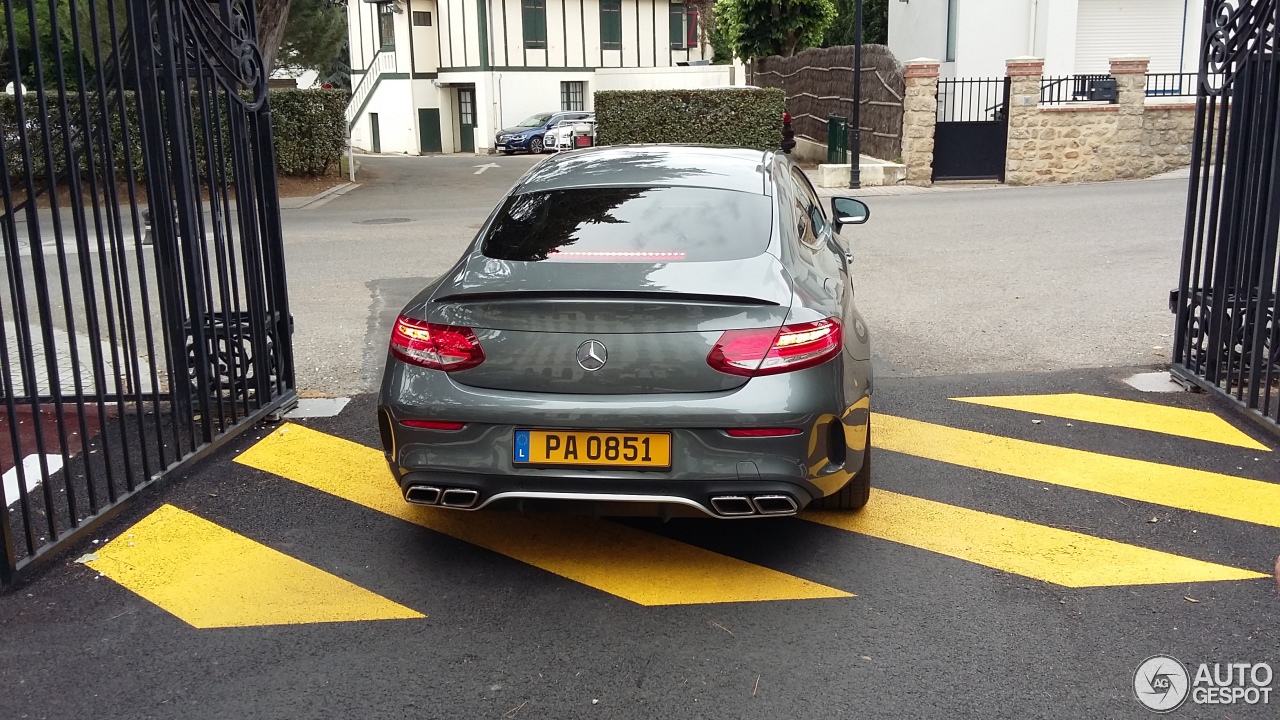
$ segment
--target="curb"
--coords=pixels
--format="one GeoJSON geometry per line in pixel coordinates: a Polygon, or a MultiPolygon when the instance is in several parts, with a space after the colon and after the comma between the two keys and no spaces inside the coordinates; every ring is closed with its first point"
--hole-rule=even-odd
{"type": "Polygon", "coordinates": [[[306,209],[313,209],[326,203],[359,187],[358,183],[347,182],[328,189],[314,196],[307,202],[293,209],[303,210],[306,209]]]}

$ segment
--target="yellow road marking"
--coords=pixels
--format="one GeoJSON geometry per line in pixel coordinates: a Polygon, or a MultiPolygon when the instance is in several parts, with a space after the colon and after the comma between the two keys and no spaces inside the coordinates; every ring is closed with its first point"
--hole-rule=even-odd
{"type": "Polygon", "coordinates": [[[850,593],[619,524],[577,517],[548,516],[531,519],[513,514],[466,513],[410,505],[404,501],[380,451],[298,425],[285,424],[236,458],[236,462],[269,472],[378,511],[513,558],[533,566],[645,606],[852,597],[850,593]]]}
{"type": "Polygon", "coordinates": [[[198,629],[333,622],[422,618],[426,616],[174,506],[164,505],[97,551],[98,558],[85,564],[198,629]]]}
{"type": "Polygon", "coordinates": [[[878,414],[873,417],[874,445],[881,449],[1022,478],[1280,528],[1280,485],[1244,478],[979,433],[898,417],[878,414]]]}
{"type": "Polygon", "coordinates": [[[1082,421],[1136,429],[1241,447],[1266,452],[1271,450],[1213,413],[1141,402],[1081,394],[1070,393],[1047,395],[971,397],[951,398],[957,401],[1082,421]]]}
{"type": "Polygon", "coordinates": [[[1074,588],[1255,579],[1269,577],[1263,574],[1188,558],[1096,537],[873,488],[868,506],[857,512],[807,512],[800,515],[805,520],[907,545],[1058,585],[1074,588]]]}

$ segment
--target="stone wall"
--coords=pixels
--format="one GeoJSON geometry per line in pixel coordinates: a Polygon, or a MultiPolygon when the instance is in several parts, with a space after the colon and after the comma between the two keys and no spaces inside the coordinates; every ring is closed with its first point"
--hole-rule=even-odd
{"type": "Polygon", "coordinates": [[[1147,58],[1113,58],[1110,73],[1118,82],[1118,102],[1114,104],[1073,103],[1058,105],[1040,105],[1043,61],[1037,58],[1016,58],[1006,64],[1011,83],[1009,129],[1006,159],[1006,183],[1027,185],[1142,178],[1189,164],[1194,123],[1194,105],[1171,105],[1149,104],[1145,92],[1147,58]]]}
{"type": "Polygon", "coordinates": [[[1191,156],[1195,125],[1195,103],[1146,105],[1143,128],[1146,151],[1150,154],[1151,174],[1157,174],[1170,170],[1188,166],[1191,156]]]}
{"type": "Polygon", "coordinates": [[[905,84],[902,140],[901,144],[902,162],[906,167],[907,176],[906,185],[931,186],[936,115],[939,62],[931,59],[916,59],[904,64],[904,80],[905,84]]]}

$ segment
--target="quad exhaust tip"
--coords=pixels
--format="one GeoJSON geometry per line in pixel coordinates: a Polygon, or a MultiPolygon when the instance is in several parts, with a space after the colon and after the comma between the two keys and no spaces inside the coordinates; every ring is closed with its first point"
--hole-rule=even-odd
{"type": "Polygon", "coordinates": [[[788,515],[796,513],[798,509],[797,503],[790,497],[786,495],[761,495],[752,498],[752,503],[757,511],[763,515],[788,515]]]}
{"type": "Polygon", "coordinates": [[[719,496],[711,498],[710,502],[713,508],[718,514],[726,516],[743,516],[755,514],[756,510],[749,499],[743,496],[719,496]]]}
{"type": "Polygon", "coordinates": [[[413,504],[428,505],[435,505],[440,501],[440,497],[442,492],[440,488],[420,485],[413,485],[408,488],[405,493],[405,497],[406,501],[413,504]]]}
{"type": "Polygon", "coordinates": [[[473,489],[457,488],[442,488],[422,485],[412,485],[405,492],[405,498],[407,502],[420,505],[438,505],[447,507],[464,509],[473,507],[479,501],[479,492],[473,489]]]}
{"type": "Polygon", "coordinates": [[[440,504],[447,507],[458,508],[469,508],[475,505],[479,498],[479,492],[475,490],[471,489],[450,488],[445,490],[442,495],[440,500],[440,504]]]}

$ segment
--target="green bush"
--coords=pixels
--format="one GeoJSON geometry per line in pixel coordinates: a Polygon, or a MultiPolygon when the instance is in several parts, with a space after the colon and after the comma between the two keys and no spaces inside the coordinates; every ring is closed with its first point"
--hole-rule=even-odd
{"type": "Polygon", "coordinates": [[[283,89],[271,91],[270,102],[278,172],[283,175],[321,175],[336,167],[347,145],[347,126],[345,116],[349,95],[346,91],[315,89],[309,90],[283,89]]]}
{"type": "MultiPolygon", "coordinates": [[[[272,89],[269,95],[278,174],[284,175],[320,175],[335,169],[346,146],[345,111],[349,94],[340,90],[272,89]]],[[[66,171],[65,127],[60,96],[51,92],[45,97],[49,112],[40,114],[35,93],[28,93],[24,98],[31,173],[37,181],[47,180],[50,157],[43,151],[43,134],[46,129],[51,133],[53,174],[61,177],[66,171]]],[[[142,179],[145,171],[136,97],[133,92],[124,92],[123,113],[119,96],[109,93],[108,121],[112,164],[121,180],[131,159],[135,178],[142,179]],[[123,126],[128,124],[130,157],[126,157],[123,126]]],[[[21,181],[26,167],[17,118],[16,98],[0,94],[0,124],[3,128],[4,161],[12,181],[21,181]]],[[[100,172],[107,165],[107,145],[101,138],[102,113],[97,92],[83,94],[94,136],[91,144],[94,162],[100,172]]],[[[69,92],[67,98],[73,147],[81,172],[87,172],[88,164],[82,132],[81,94],[69,92]]],[[[198,158],[197,167],[203,178],[207,173],[206,129],[198,101],[193,98],[192,115],[195,120],[192,134],[198,158]]],[[[232,155],[226,102],[219,103],[221,151],[213,137],[213,155],[223,154],[227,176],[232,174],[232,155]]]]}
{"type": "Polygon", "coordinates": [[[785,93],[779,89],[724,89],[708,90],[599,91],[594,96],[598,145],[644,143],[683,143],[725,145],[775,151],[781,144],[782,117],[785,107],[785,93]]]}

